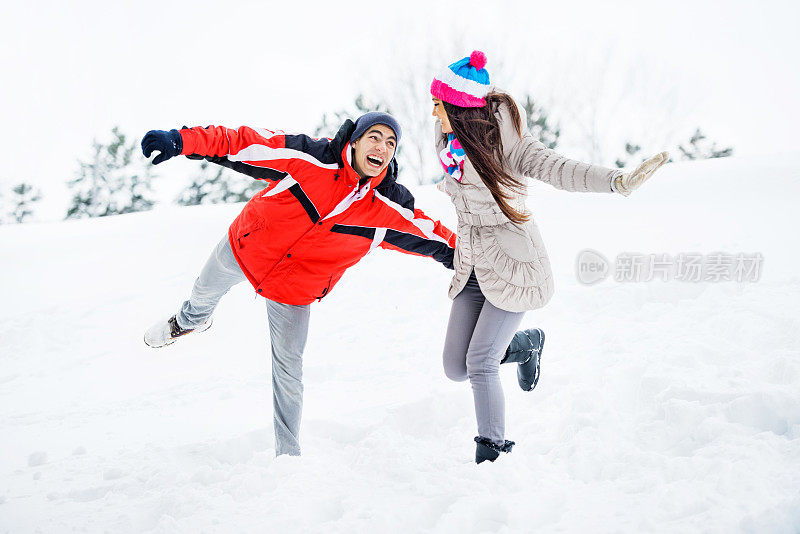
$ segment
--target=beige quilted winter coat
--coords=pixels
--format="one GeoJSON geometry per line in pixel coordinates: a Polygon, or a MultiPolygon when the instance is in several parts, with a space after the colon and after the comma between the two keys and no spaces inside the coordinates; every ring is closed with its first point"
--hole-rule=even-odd
{"type": "MultiPolygon", "coordinates": [[[[482,291],[489,302],[500,309],[517,312],[540,308],[548,302],[554,291],[553,278],[549,261],[542,238],[533,219],[523,224],[513,223],[504,215],[467,157],[464,163],[461,183],[447,174],[438,187],[450,196],[458,214],[457,238],[454,259],[455,273],[449,289],[449,296],[452,300],[464,288],[473,268],[482,291]]],[[[621,171],[583,163],[560,156],[535,139],[523,126],[521,139],[517,134],[508,109],[503,104],[496,115],[500,124],[503,148],[507,166],[517,178],[526,177],[535,178],[567,191],[613,193],[612,181],[621,171]]],[[[435,129],[437,156],[445,148],[446,142],[441,131],[441,122],[437,121],[435,129]]],[[[509,203],[517,210],[525,210],[526,194],[515,193],[509,203]]],[[[525,120],[524,110],[519,109],[524,126],[525,120]]]]}

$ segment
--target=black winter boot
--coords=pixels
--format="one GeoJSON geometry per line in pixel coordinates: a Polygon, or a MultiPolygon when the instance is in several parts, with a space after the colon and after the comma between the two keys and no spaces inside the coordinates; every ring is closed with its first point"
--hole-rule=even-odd
{"type": "Polygon", "coordinates": [[[499,446],[495,444],[487,438],[476,436],[474,439],[477,445],[476,450],[476,463],[479,464],[486,460],[493,462],[496,460],[500,452],[510,453],[515,442],[506,440],[503,446],[499,446]]]}
{"type": "Polygon", "coordinates": [[[506,363],[515,362],[519,364],[517,371],[519,385],[523,391],[530,391],[534,389],[538,382],[540,374],[540,359],[545,338],[544,332],[539,327],[518,332],[514,336],[501,363],[506,363]]]}

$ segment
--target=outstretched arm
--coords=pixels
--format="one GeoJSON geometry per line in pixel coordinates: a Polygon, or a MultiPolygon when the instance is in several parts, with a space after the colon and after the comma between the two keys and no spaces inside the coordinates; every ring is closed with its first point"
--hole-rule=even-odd
{"type": "MultiPolygon", "coordinates": [[[[514,145],[509,156],[510,163],[519,173],[548,183],[559,189],[575,192],[596,192],[609,193],[616,192],[626,196],[652,176],[655,171],[669,159],[668,153],[663,152],[645,161],[632,172],[626,173],[622,170],[584,163],[562,156],[535,139],[524,126],[526,122],[524,109],[518,108],[521,116],[522,136],[514,145]]],[[[504,120],[512,120],[506,110],[504,120]]]]}
{"type": "Polygon", "coordinates": [[[621,175],[622,171],[585,163],[565,157],[548,148],[523,128],[523,135],[511,152],[509,159],[514,168],[522,175],[540,180],[560,189],[572,192],[595,192],[610,193],[615,192],[611,184],[617,176],[621,175]]]}
{"type": "Polygon", "coordinates": [[[382,248],[422,256],[428,256],[441,263],[448,269],[453,269],[453,258],[456,239],[456,235],[440,222],[430,218],[422,210],[414,208],[414,196],[403,186],[394,182],[387,187],[382,187],[375,190],[375,202],[378,206],[375,222],[376,226],[376,244],[382,248]]]}
{"type": "Polygon", "coordinates": [[[142,149],[145,157],[149,157],[154,151],[161,151],[154,159],[152,163],[157,164],[177,155],[184,155],[191,159],[206,159],[258,179],[279,180],[287,175],[296,151],[287,149],[283,132],[274,132],[269,130],[244,126],[237,129],[232,129],[219,126],[174,129],[169,131],[153,130],[147,133],[142,140],[142,149]]]}
{"type": "MultiPolygon", "coordinates": [[[[572,192],[594,192],[613,193],[612,183],[616,176],[622,174],[621,170],[616,170],[597,165],[592,165],[573,160],[558,154],[533,137],[526,127],[526,114],[524,108],[517,106],[520,115],[521,137],[517,137],[516,132],[513,128],[505,128],[505,132],[512,131],[512,135],[504,135],[503,142],[510,166],[519,174],[548,183],[556,188],[572,192]]],[[[504,106],[499,109],[503,123],[511,126],[513,119],[508,109],[504,106]]]]}

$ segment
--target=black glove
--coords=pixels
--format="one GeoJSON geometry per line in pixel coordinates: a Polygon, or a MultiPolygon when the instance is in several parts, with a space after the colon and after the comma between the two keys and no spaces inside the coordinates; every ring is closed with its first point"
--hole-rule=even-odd
{"type": "Polygon", "coordinates": [[[149,131],[143,138],[141,143],[142,151],[145,157],[149,158],[154,151],[160,151],[160,154],[153,159],[152,163],[156,165],[182,153],[182,140],[179,130],[173,129],[169,131],[155,130],[149,131]]]}

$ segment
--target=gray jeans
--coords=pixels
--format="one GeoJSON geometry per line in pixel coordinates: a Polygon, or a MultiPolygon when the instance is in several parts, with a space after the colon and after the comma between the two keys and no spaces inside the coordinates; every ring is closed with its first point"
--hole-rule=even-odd
{"type": "MultiPolygon", "coordinates": [[[[299,430],[302,411],[302,357],[306,343],[310,316],[310,305],[289,305],[266,300],[272,355],[272,379],[276,454],[300,455],[299,430]]],[[[238,283],[247,280],[233,255],[227,235],[216,246],[195,282],[190,299],[184,302],[180,311],[175,317],[180,328],[194,328],[204,323],[212,314],[222,296],[238,283]]]]}
{"type": "Polygon", "coordinates": [[[463,290],[454,298],[449,319],[443,354],[443,363],[446,376],[455,381],[465,381],[468,377],[472,387],[479,436],[491,439],[495,444],[503,445],[505,438],[505,408],[503,392],[498,372],[501,360],[526,312],[510,312],[497,308],[485,299],[473,272],[463,290]]]}

